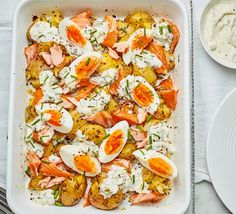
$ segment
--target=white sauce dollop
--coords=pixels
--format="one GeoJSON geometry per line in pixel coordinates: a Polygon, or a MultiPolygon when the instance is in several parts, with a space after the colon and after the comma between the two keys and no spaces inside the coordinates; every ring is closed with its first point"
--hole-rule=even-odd
{"type": "Polygon", "coordinates": [[[57,37],[59,33],[57,28],[49,25],[51,24],[45,21],[37,21],[31,28],[29,32],[32,40],[36,41],[37,42],[48,42],[52,41],[57,37]]]}
{"type": "Polygon", "coordinates": [[[111,68],[107,70],[102,73],[101,75],[97,76],[91,77],[91,81],[96,83],[101,86],[105,86],[110,84],[114,82],[116,80],[118,72],[116,69],[112,68],[111,68]]]}
{"type": "Polygon", "coordinates": [[[45,205],[54,205],[55,201],[53,194],[53,190],[49,189],[45,190],[39,191],[30,191],[30,199],[31,197],[33,201],[38,204],[45,205]]]}
{"type": "Polygon", "coordinates": [[[207,45],[211,53],[217,58],[222,61],[236,64],[236,2],[232,0],[224,0],[226,1],[221,1],[212,7],[208,12],[205,19],[204,31],[203,34],[207,45]]]}
{"type": "Polygon", "coordinates": [[[86,116],[90,116],[93,114],[103,110],[108,102],[110,101],[110,95],[109,95],[104,91],[102,89],[101,93],[98,93],[94,96],[92,98],[82,99],[77,103],[77,111],[82,115],[86,116]]]}

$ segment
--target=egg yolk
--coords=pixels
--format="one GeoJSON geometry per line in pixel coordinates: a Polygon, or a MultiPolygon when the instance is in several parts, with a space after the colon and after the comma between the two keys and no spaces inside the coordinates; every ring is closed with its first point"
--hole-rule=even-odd
{"type": "Polygon", "coordinates": [[[151,104],[154,100],[153,93],[145,84],[141,83],[136,87],[134,88],[133,92],[133,96],[135,100],[139,105],[143,106],[147,106],[151,104]]]}
{"type": "Polygon", "coordinates": [[[124,142],[123,139],[124,136],[122,130],[119,129],[119,130],[114,131],[109,137],[106,142],[104,149],[104,150],[107,155],[111,155],[116,153],[119,152],[122,147],[124,142]]]}
{"type": "Polygon", "coordinates": [[[78,28],[74,25],[70,25],[70,27],[69,25],[66,31],[68,39],[73,42],[83,47],[84,46],[86,45],[86,41],[85,39],[78,28]]]}
{"type": "Polygon", "coordinates": [[[76,67],[76,75],[78,79],[82,79],[90,76],[95,70],[99,62],[99,59],[97,57],[93,56],[89,57],[87,57],[82,60],[76,67]]]}
{"type": "Polygon", "coordinates": [[[78,170],[91,173],[95,173],[96,171],[96,169],[95,164],[91,158],[92,157],[90,157],[86,155],[79,155],[81,156],[76,156],[74,157],[74,161],[75,165],[78,170]]]}
{"type": "Polygon", "coordinates": [[[56,126],[60,126],[62,125],[60,119],[62,118],[62,114],[58,111],[56,110],[50,109],[43,112],[51,115],[51,116],[48,122],[53,125],[56,126]]]}
{"type": "Polygon", "coordinates": [[[131,50],[133,50],[137,49],[142,50],[150,43],[153,38],[152,36],[143,35],[139,35],[132,41],[131,46],[131,50]]]}
{"type": "Polygon", "coordinates": [[[169,163],[168,163],[164,160],[160,158],[152,158],[148,160],[149,165],[151,168],[152,169],[158,173],[163,175],[169,177],[173,174],[173,169],[169,163]]]}

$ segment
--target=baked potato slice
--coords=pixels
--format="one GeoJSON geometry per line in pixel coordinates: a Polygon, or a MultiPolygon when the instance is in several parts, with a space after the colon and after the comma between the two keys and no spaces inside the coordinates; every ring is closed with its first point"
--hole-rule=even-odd
{"type": "Polygon", "coordinates": [[[58,28],[59,24],[62,20],[64,18],[61,12],[59,11],[52,11],[50,23],[51,23],[51,25],[58,28]]]}
{"type": "Polygon", "coordinates": [[[99,125],[95,124],[87,124],[83,126],[79,129],[81,130],[83,134],[87,136],[89,140],[94,141],[97,145],[101,145],[100,144],[106,135],[106,133],[105,128],[99,125]]]}
{"type": "Polygon", "coordinates": [[[25,122],[28,123],[33,121],[37,115],[35,108],[36,107],[32,105],[28,105],[25,110],[25,122]]]}
{"type": "Polygon", "coordinates": [[[110,113],[111,113],[118,108],[119,108],[119,104],[118,103],[115,99],[111,97],[111,98],[107,106],[107,109],[106,110],[110,113]]]}
{"type": "Polygon", "coordinates": [[[49,67],[45,62],[43,59],[39,59],[37,60],[36,60],[28,65],[28,68],[27,66],[25,73],[26,71],[26,77],[27,83],[33,84],[31,85],[35,88],[39,88],[40,84],[39,80],[39,76],[40,72],[44,70],[49,69],[49,67]]]}
{"type": "Polygon", "coordinates": [[[48,157],[53,154],[54,154],[55,150],[55,148],[52,142],[53,141],[50,142],[46,145],[44,147],[44,152],[43,157],[48,157]]]}
{"type": "Polygon", "coordinates": [[[59,199],[64,206],[72,206],[78,203],[83,196],[84,196],[87,185],[86,177],[83,175],[78,174],[74,176],[75,177],[65,179],[62,183],[61,186],[60,191],[60,195],[59,199]]]}
{"type": "Polygon", "coordinates": [[[122,201],[124,196],[122,192],[120,191],[118,192],[114,195],[109,198],[105,199],[104,198],[100,193],[99,186],[102,182],[102,180],[106,177],[106,173],[102,172],[102,173],[94,178],[88,194],[89,200],[91,204],[95,207],[99,209],[106,210],[110,210],[114,209],[118,207],[122,201]]]}
{"type": "Polygon", "coordinates": [[[73,121],[73,127],[71,131],[67,134],[67,137],[70,139],[74,139],[76,135],[76,133],[80,128],[88,123],[86,120],[81,119],[81,118],[77,110],[70,110],[69,112],[72,117],[73,121]]]}
{"type": "Polygon", "coordinates": [[[169,194],[170,191],[172,186],[172,183],[170,179],[161,177],[157,175],[156,175],[147,169],[145,168],[143,168],[142,171],[143,181],[149,184],[149,188],[147,188],[151,191],[157,191],[162,194],[169,194]]]}
{"type": "Polygon", "coordinates": [[[32,41],[32,39],[30,35],[30,30],[35,23],[39,21],[43,21],[48,22],[47,18],[43,15],[39,17],[34,20],[27,30],[26,36],[29,41],[32,41]]]}
{"type": "Polygon", "coordinates": [[[163,98],[160,98],[160,103],[158,107],[157,111],[154,116],[155,116],[155,118],[159,120],[163,120],[168,119],[171,115],[172,111],[166,104],[163,98]]]}
{"type": "Polygon", "coordinates": [[[135,158],[132,153],[138,148],[136,147],[135,143],[129,142],[127,142],[124,147],[122,151],[121,152],[118,157],[123,159],[130,160],[134,160],[135,158]]]}
{"type": "Polygon", "coordinates": [[[35,176],[31,177],[30,181],[28,185],[28,188],[31,190],[42,190],[42,189],[39,184],[40,181],[46,177],[42,174],[37,175],[39,176],[35,176]]]}
{"type": "Polygon", "coordinates": [[[175,59],[174,54],[166,51],[165,50],[165,54],[167,63],[168,70],[170,70],[174,69],[175,65],[175,59]]]}
{"type": "Polygon", "coordinates": [[[132,67],[125,64],[122,59],[114,60],[116,59],[111,58],[109,54],[107,53],[103,53],[100,65],[97,70],[99,74],[100,74],[106,70],[111,69],[109,68],[114,68],[118,70],[122,73],[123,77],[125,77],[132,73],[132,67]]]}
{"type": "Polygon", "coordinates": [[[147,82],[151,84],[152,83],[156,81],[157,79],[157,77],[155,71],[149,66],[148,66],[144,68],[140,68],[136,65],[134,63],[133,68],[133,74],[137,76],[141,76],[145,78],[147,82]]]}
{"type": "Polygon", "coordinates": [[[134,26],[136,30],[140,28],[149,28],[149,29],[151,28],[153,23],[155,23],[154,19],[153,18],[148,12],[142,11],[137,11],[135,12],[134,12],[130,14],[125,18],[125,22],[126,22],[133,25],[134,26]]]}
{"type": "Polygon", "coordinates": [[[135,30],[135,27],[132,25],[122,20],[118,20],[117,22],[118,38],[118,42],[125,41],[127,41],[131,35],[132,35],[135,30]]]}

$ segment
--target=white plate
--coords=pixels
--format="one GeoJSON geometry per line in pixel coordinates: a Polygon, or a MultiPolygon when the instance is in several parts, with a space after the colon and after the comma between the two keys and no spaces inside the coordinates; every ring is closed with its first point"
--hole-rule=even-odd
{"type": "Polygon", "coordinates": [[[236,69],[236,65],[235,63],[231,63],[226,61],[224,61],[221,59],[216,57],[209,48],[207,44],[206,43],[204,36],[204,28],[206,17],[207,14],[212,7],[219,2],[223,0],[209,0],[208,4],[207,4],[203,10],[200,20],[199,30],[200,38],[202,44],[205,50],[212,59],[213,59],[220,64],[224,66],[229,68],[236,69]]]}
{"type": "Polygon", "coordinates": [[[234,213],[236,213],[236,203],[235,199],[236,189],[236,88],[222,101],[217,111],[213,121],[211,125],[208,137],[207,152],[207,159],[208,167],[211,179],[215,189],[217,193],[226,206],[234,213]]]}
{"type": "MultiPolygon", "coordinates": [[[[24,47],[28,44],[25,33],[32,20],[32,15],[45,13],[59,8],[66,16],[76,14],[90,7],[96,17],[104,17],[105,14],[115,14],[119,17],[123,17],[131,11],[138,10],[145,10],[155,15],[157,13],[164,15],[169,15],[172,20],[176,23],[180,30],[181,36],[179,43],[176,50],[176,58],[180,58],[176,62],[174,77],[176,85],[180,90],[177,107],[172,117],[174,124],[179,129],[175,129],[175,139],[174,143],[177,150],[173,158],[178,170],[178,176],[174,181],[174,187],[170,197],[166,200],[153,206],[148,206],[148,213],[152,214],[157,213],[167,214],[170,213],[184,213],[189,204],[190,196],[190,95],[189,48],[189,44],[188,17],[185,9],[179,0],[138,0],[134,1],[130,0],[51,0],[27,0],[22,2],[18,7],[15,14],[13,26],[12,60],[11,69],[11,83],[10,92],[9,115],[8,149],[7,176],[7,197],[9,205],[16,213],[29,214],[40,214],[44,213],[51,214],[55,213],[59,214],[68,213],[73,214],[77,213],[90,214],[104,213],[104,211],[96,209],[92,207],[83,208],[81,205],[70,207],[41,206],[36,204],[29,200],[28,192],[25,186],[24,159],[24,143],[23,139],[24,117],[24,111],[27,104],[25,81],[25,73],[26,61],[23,53],[24,47]],[[104,12],[106,8],[109,12],[104,12]]],[[[147,206],[127,206],[123,202],[119,209],[109,212],[122,213],[125,211],[120,208],[126,208],[125,213],[143,213],[147,211],[147,206]]]]}

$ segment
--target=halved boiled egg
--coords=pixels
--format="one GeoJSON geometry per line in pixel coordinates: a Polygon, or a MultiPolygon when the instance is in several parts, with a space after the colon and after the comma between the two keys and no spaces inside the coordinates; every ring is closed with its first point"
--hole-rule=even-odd
{"type": "Polygon", "coordinates": [[[36,111],[39,115],[43,114],[44,118],[46,118],[46,123],[50,125],[52,127],[57,131],[63,133],[68,133],[72,130],[73,126],[73,120],[69,112],[59,105],[46,103],[43,103],[36,106],[36,111]]]}
{"type": "Polygon", "coordinates": [[[177,175],[177,169],[174,163],[168,158],[162,154],[154,150],[153,150],[139,149],[141,150],[136,150],[133,154],[143,166],[153,172],[153,173],[162,177],[169,178],[175,178],[177,175]]]}
{"type": "Polygon", "coordinates": [[[98,175],[101,171],[101,166],[97,158],[93,157],[81,152],[79,147],[75,145],[64,145],[66,146],[62,146],[59,151],[60,155],[60,156],[65,164],[72,169],[77,172],[86,176],[92,177],[98,175]]]}
{"type": "Polygon", "coordinates": [[[110,129],[106,137],[103,141],[99,149],[99,161],[103,163],[106,163],[111,161],[115,158],[117,157],[124,147],[127,141],[128,136],[128,132],[129,126],[127,122],[128,121],[122,121],[118,123],[110,129]]]}
{"type": "Polygon", "coordinates": [[[132,60],[137,51],[142,51],[153,39],[152,30],[144,28],[142,28],[137,30],[132,34],[127,42],[128,46],[128,50],[123,54],[123,59],[125,63],[125,64],[129,64],[132,60]]]}
{"type": "Polygon", "coordinates": [[[78,25],[69,18],[66,18],[62,20],[59,25],[59,30],[60,36],[66,41],[68,41],[72,44],[76,46],[78,46],[86,51],[93,51],[93,48],[89,40],[86,39],[78,25]]]}
{"type": "Polygon", "coordinates": [[[141,107],[146,111],[151,114],[153,114],[157,111],[160,100],[158,95],[154,88],[142,77],[140,76],[135,76],[129,75],[120,82],[120,85],[118,91],[120,94],[120,96],[124,96],[128,99],[132,98],[133,102],[134,101],[141,107]]]}
{"type": "Polygon", "coordinates": [[[72,62],[68,68],[68,73],[67,73],[64,75],[65,83],[68,84],[74,81],[83,79],[88,77],[92,74],[93,74],[100,64],[101,60],[101,54],[97,52],[90,52],[82,55],[72,62]]]}

